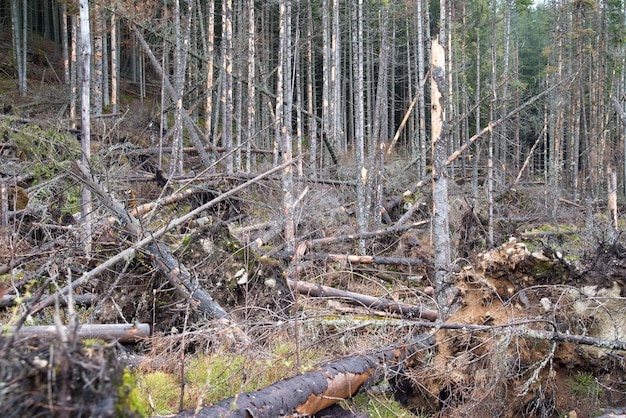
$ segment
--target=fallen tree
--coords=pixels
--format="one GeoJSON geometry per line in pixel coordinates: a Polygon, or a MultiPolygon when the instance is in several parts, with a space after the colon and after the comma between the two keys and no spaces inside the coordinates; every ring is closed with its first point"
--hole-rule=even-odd
{"type": "Polygon", "coordinates": [[[376,297],[343,290],[321,285],[295,280],[287,278],[287,285],[293,290],[305,295],[317,297],[338,298],[344,300],[349,303],[373,309],[381,310],[396,313],[407,317],[424,319],[434,321],[438,319],[438,311],[418,306],[412,305],[384,298],[376,297]]]}
{"type": "Polygon", "coordinates": [[[176,417],[240,417],[271,418],[288,415],[312,415],[381,381],[390,369],[397,374],[408,359],[428,349],[434,342],[429,335],[419,335],[404,343],[386,347],[367,353],[348,356],[338,361],[326,364],[318,370],[305,373],[273,384],[255,392],[243,393],[235,397],[223,400],[211,406],[182,412],[176,417]]]}
{"type": "MultiPolygon", "coordinates": [[[[88,324],[80,325],[76,331],[76,337],[80,339],[100,339],[108,341],[118,341],[122,343],[135,343],[142,339],[150,336],[150,324],[140,323],[138,324],[88,324]]],[[[35,336],[39,338],[48,337],[52,337],[58,334],[58,328],[54,325],[48,326],[24,326],[17,329],[18,337],[26,337],[35,336]]],[[[7,329],[7,334],[13,334],[16,330],[13,326],[7,329]]]]}

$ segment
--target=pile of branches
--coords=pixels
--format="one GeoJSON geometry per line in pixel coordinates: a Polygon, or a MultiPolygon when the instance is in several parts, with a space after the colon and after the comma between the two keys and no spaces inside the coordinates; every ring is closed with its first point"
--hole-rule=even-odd
{"type": "Polygon", "coordinates": [[[103,417],[108,416],[123,416],[128,417],[143,416],[134,399],[132,378],[118,358],[116,343],[106,343],[102,340],[71,341],[64,338],[41,338],[34,336],[23,338],[3,337],[0,341],[0,401],[4,417],[53,416],[63,417],[76,416],[103,417]]]}

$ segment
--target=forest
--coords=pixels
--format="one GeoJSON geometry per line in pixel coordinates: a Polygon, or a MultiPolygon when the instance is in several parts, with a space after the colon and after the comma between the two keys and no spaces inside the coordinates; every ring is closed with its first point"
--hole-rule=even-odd
{"type": "Polygon", "coordinates": [[[0,0],[0,403],[6,416],[355,417],[626,417],[626,246],[624,240],[626,197],[626,6],[622,0],[220,0],[109,0],[0,0]]]}

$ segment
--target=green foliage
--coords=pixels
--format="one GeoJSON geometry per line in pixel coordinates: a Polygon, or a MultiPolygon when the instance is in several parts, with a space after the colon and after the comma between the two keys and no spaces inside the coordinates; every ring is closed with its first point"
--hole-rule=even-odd
{"type": "Polygon", "coordinates": [[[118,399],[116,407],[116,412],[119,417],[141,417],[146,416],[145,410],[140,398],[137,388],[135,378],[127,368],[125,368],[122,377],[122,382],[118,389],[118,399]]]}
{"type": "Polygon", "coordinates": [[[578,371],[572,376],[569,382],[569,388],[574,396],[588,400],[596,400],[601,393],[601,389],[595,378],[591,373],[582,372],[578,371]]]}
{"type": "Polygon", "coordinates": [[[362,413],[366,413],[370,418],[389,418],[402,417],[407,418],[416,416],[391,397],[391,395],[379,394],[375,396],[364,393],[360,393],[351,399],[342,402],[343,407],[350,410],[354,410],[362,413]]]}

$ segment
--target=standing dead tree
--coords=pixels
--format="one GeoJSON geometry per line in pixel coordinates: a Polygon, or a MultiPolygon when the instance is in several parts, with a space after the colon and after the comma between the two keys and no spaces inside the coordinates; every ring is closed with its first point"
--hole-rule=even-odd
{"type": "Polygon", "coordinates": [[[318,370],[305,373],[276,383],[255,392],[244,393],[232,398],[221,401],[209,407],[181,412],[177,417],[251,417],[261,418],[265,417],[313,415],[381,381],[390,372],[399,373],[400,369],[421,352],[427,350],[435,341],[427,335],[419,335],[406,342],[378,349],[367,353],[349,356],[323,366],[318,370]]]}

